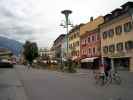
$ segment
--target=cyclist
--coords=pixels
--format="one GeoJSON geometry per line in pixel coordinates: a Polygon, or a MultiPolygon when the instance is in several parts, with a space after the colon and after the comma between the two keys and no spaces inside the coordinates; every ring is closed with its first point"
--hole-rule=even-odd
{"type": "Polygon", "coordinates": [[[104,66],[104,70],[106,78],[108,78],[109,74],[109,73],[111,70],[111,66],[107,63],[105,63],[104,66]]]}
{"type": "Polygon", "coordinates": [[[105,75],[105,71],[104,64],[101,64],[100,67],[100,76],[104,82],[105,75]]]}

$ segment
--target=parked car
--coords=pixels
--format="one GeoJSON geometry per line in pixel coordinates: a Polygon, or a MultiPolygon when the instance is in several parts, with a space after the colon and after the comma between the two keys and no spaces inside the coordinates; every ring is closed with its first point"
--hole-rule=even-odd
{"type": "Polygon", "coordinates": [[[13,64],[12,61],[11,61],[7,59],[0,59],[0,68],[13,68],[13,64]]]}

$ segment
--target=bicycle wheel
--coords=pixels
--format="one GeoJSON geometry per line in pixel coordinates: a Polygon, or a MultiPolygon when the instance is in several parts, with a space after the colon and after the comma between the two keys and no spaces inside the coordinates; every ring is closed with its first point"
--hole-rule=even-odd
{"type": "Polygon", "coordinates": [[[112,84],[113,79],[112,78],[110,75],[106,80],[106,85],[112,84]]]}
{"type": "Polygon", "coordinates": [[[122,81],[120,77],[120,75],[119,77],[118,75],[114,77],[114,82],[119,85],[123,82],[122,81]]]}
{"type": "Polygon", "coordinates": [[[98,84],[101,86],[104,86],[105,84],[105,76],[100,76],[98,84]]]}

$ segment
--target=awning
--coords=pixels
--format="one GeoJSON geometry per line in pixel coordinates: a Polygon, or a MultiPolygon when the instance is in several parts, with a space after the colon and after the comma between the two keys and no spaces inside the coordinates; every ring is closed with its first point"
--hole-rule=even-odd
{"type": "Polygon", "coordinates": [[[94,59],[97,59],[99,57],[93,57],[89,58],[86,58],[81,60],[81,62],[94,62],[94,59]]]}
{"type": "Polygon", "coordinates": [[[121,59],[122,58],[131,58],[128,56],[111,56],[107,58],[112,58],[113,59],[117,58],[121,59]]]}

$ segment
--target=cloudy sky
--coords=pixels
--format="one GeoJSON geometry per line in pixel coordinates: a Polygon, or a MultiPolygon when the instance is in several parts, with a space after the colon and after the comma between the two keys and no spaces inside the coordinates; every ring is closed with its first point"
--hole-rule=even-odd
{"type": "Polygon", "coordinates": [[[95,18],[100,15],[105,15],[105,14],[110,12],[117,7],[118,7],[129,0],[0,0],[0,36],[2,36],[17,40],[21,42],[25,42],[23,41],[28,40],[34,41],[38,43],[39,47],[50,47],[55,39],[57,38],[59,34],[65,33],[65,29],[62,28],[64,27],[59,26],[64,17],[60,12],[65,9],[70,9],[74,12],[69,16],[71,21],[74,25],[82,23],[86,23],[92,15],[95,18]]]}

